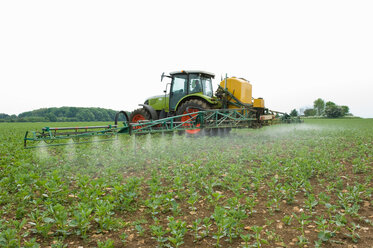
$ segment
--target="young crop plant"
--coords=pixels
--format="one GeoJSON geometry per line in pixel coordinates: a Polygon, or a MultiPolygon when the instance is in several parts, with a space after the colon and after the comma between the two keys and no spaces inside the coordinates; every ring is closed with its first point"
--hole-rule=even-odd
{"type": "Polygon", "coordinates": [[[238,222],[232,216],[228,216],[225,221],[225,235],[229,238],[224,241],[226,241],[232,244],[233,238],[237,238],[239,233],[236,233],[237,229],[238,231],[237,225],[238,227],[238,222]]]}
{"type": "MultiPolygon", "coordinates": [[[[244,196],[242,192],[243,191],[244,183],[245,183],[244,180],[236,179],[233,180],[239,180],[237,181],[232,181],[230,182],[231,186],[229,187],[228,188],[236,195],[234,196],[240,199],[244,196]]],[[[240,174],[237,175],[241,176],[240,174]]]]}
{"type": "Polygon", "coordinates": [[[24,242],[24,247],[27,248],[40,248],[40,245],[36,242],[36,238],[32,238],[31,240],[27,241],[24,242]]]}
{"type": "Polygon", "coordinates": [[[98,241],[97,243],[97,247],[100,248],[114,248],[114,241],[110,239],[105,240],[107,241],[98,241]]]}
{"type": "Polygon", "coordinates": [[[196,211],[198,209],[194,206],[198,200],[200,196],[199,196],[198,192],[193,192],[190,196],[188,200],[187,201],[188,204],[190,204],[190,207],[189,207],[192,211],[196,211]]]}
{"type": "Polygon", "coordinates": [[[152,225],[150,226],[152,237],[152,239],[155,239],[157,241],[158,245],[158,247],[165,247],[165,244],[168,240],[168,238],[164,236],[168,233],[168,230],[164,230],[162,226],[156,225],[152,225]]]}
{"type": "Polygon", "coordinates": [[[214,239],[216,239],[215,247],[221,247],[220,240],[226,235],[225,230],[227,224],[228,224],[226,216],[226,210],[223,208],[219,206],[216,206],[214,212],[212,216],[215,221],[215,223],[217,227],[217,229],[213,236],[214,239]]]}
{"type": "Polygon", "coordinates": [[[305,200],[305,204],[307,208],[310,213],[313,213],[313,210],[315,206],[319,203],[316,199],[315,195],[313,194],[309,194],[307,199],[305,200]]]}
{"type": "Polygon", "coordinates": [[[343,214],[337,214],[335,215],[334,215],[330,222],[334,224],[336,226],[334,230],[334,232],[342,230],[340,229],[345,226],[348,222],[346,216],[343,214]]]}
{"type": "Polygon", "coordinates": [[[253,194],[245,199],[246,200],[246,204],[245,205],[248,210],[250,216],[252,216],[253,213],[257,211],[254,210],[254,208],[257,204],[257,202],[256,193],[253,194]]]}
{"type": "Polygon", "coordinates": [[[192,226],[194,240],[192,241],[196,242],[202,238],[199,234],[199,230],[202,229],[202,226],[200,226],[202,220],[201,219],[197,219],[193,221],[192,226]]]}
{"type": "Polygon", "coordinates": [[[48,217],[48,213],[47,211],[43,212],[41,212],[37,209],[33,210],[28,216],[29,217],[31,221],[29,223],[31,226],[31,232],[42,235],[44,238],[48,237],[48,234],[53,226],[54,220],[48,217]]]}
{"type": "Polygon", "coordinates": [[[358,229],[360,229],[360,226],[355,224],[356,223],[352,223],[352,227],[347,227],[347,228],[349,232],[350,233],[345,233],[345,236],[349,237],[354,243],[358,243],[359,239],[360,239],[360,235],[357,232],[358,229]]]}
{"type": "Polygon", "coordinates": [[[233,209],[242,209],[243,207],[240,202],[240,198],[239,198],[235,196],[234,197],[228,198],[226,201],[229,206],[226,208],[233,209]]]}
{"type": "Polygon", "coordinates": [[[344,183],[342,179],[343,178],[338,178],[336,182],[335,187],[337,190],[341,191],[343,190],[345,186],[344,187],[344,183]]]}
{"type": "Polygon", "coordinates": [[[334,205],[330,203],[325,203],[325,205],[324,205],[326,209],[330,219],[332,219],[334,214],[337,213],[338,206],[336,205],[334,205]]]}
{"type": "Polygon", "coordinates": [[[208,196],[208,198],[211,204],[215,207],[218,203],[219,200],[224,197],[220,192],[216,191],[214,192],[212,192],[211,195],[208,196]]]}
{"type": "Polygon", "coordinates": [[[368,171],[368,163],[366,163],[366,161],[360,159],[360,158],[357,158],[353,159],[352,163],[353,173],[358,174],[362,174],[368,171]]]}
{"type": "Polygon", "coordinates": [[[342,208],[346,210],[346,213],[350,214],[352,216],[357,216],[358,214],[358,210],[360,209],[359,202],[362,201],[360,198],[361,191],[357,191],[357,189],[355,185],[352,189],[352,187],[348,187],[348,189],[351,191],[346,192],[342,192],[338,193],[338,202],[342,208]]]}
{"type": "Polygon", "coordinates": [[[282,222],[286,225],[290,226],[292,222],[293,218],[293,215],[286,215],[282,218],[282,222]]]}
{"type": "Polygon", "coordinates": [[[160,225],[159,220],[160,219],[154,218],[154,225],[151,225],[150,227],[152,238],[153,239],[157,241],[158,245],[158,247],[165,247],[166,243],[168,240],[169,239],[165,236],[169,231],[165,229],[160,225]]]}
{"type": "Polygon", "coordinates": [[[152,196],[151,198],[146,200],[145,202],[146,206],[150,208],[151,212],[151,215],[154,217],[160,213],[160,209],[162,202],[162,200],[159,195],[155,195],[157,196],[152,196]]]}
{"type": "Polygon", "coordinates": [[[0,234],[0,246],[3,247],[10,247],[8,248],[16,247],[20,247],[21,245],[21,239],[18,234],[17,230],[12,228],[7,228],[9,229],[3,230],[0,234]]]}
{"type": "Polygon", "coordinates": [[[324,220],[324,216],[320,216],[322,217],[316,217],[317,219],[317,221],[313,221],[317,224],[318,235],[318,239],[321,243],[324,242],[328,242],[331,238],[335,236],[335,232],[328,230],[330,229],[328,221],[325,218],[324,220]]]}
{"type": "Polygon", "coordinates": [[[76,228],[76,234],[80,236],[84,239],[88,238],[87,237],[87,232],[91,227],[91,221],[93,220],[93,216],[91,215],[94,209],[90,207],[86,204],[81,202],[73,213],[72,220],[69,225],[74,228],[76,228]]]}
{"type": "Polygon", "coordinates": [[[213,178],[215,177],[208,179],[206,181],[206,179],[202,181],[203,187],[204,192],[209,195],[209,200],[212,201],[212,195],[214,192],[214,187],[221,186],[220,180],[217,178],[213,178]]]}
{"type": "Polygon", "coordinates": [[[56,224],[57,229],[56,233],[58,234],[62,234],[65,238],[66,236],[67,235],[71,233],[69,231],[68,233],[69,227],[69,213],[67,209],[63,206],[60,204],[59,204],[52,206],[51,204],[48,208],[48,210],[49,214],[54,218],[50,221],[56,224]]]}
{"type": "Polygon", "coordinates": [[[63,240],[61,239],[56,239],[56,241],[55,239],[51,245],[51,248],[64,248],[68,247],[68,244],[63,242],[63,240]]]}
{"type": "Polygon", "coordinates": [[[183,178],[179,176],[176,176],[173,181],[174,189],[176,193],[176,194],[180,200],[184,200],[184,199],[186,196],[184,192],[185,190],[183,178]]]}
{"type": "Polygon", "coordinates": [[[115,229],[118,225],[117,221],[111,216],[115,213],[112,212],[114,207],[111,203],[107,202],[108,201],[99,200],[96,204],[95,208],[94,209],[94,220],[98,223],[100,230],[98,231],[107,230],[111,230],[115,229]]]}
{"type": "Polygon", "coordinates": [[[360,205],[359,205],[355,203],[353,205],[352,204],[350,208],[350,205],[347,209],[346,207],[346,213],[350,215],[351,216],[358,218],[359,216],[358,212],[360,208],[360,205]]]}
{"type": "Polygon", "coordinates": [[[171,243],[172,247],[174,247],[176,248],[181,246],[184,242],[184,235],[186,234],[187,230],[186,226],[186,222],[178,220],[175,220],[174,217],[168,217],[168,227],[170,231],[170,235],[172,235],[168,237],[168,241],[171,243]]]}
{"type": "Polygon", "coordinates": [[[305,236],[305,229],[304,231],[305,226],[309,224],[311,221],[309,220],[307,220],[311,218],[311,216],[306,215],[303,211],[298,217],[294,212],[293,215],[297,220],[300,225],[300,227],[298,228],[301,232],[301,234],[302,235],[298,236],[298,244],[300,245],[304,245],[309,243],[308,239],[305,236]]]}
{"type": "Polygon", "coordinates": [[[202,234],[202,238],[204,238],[208,236],[209,236],[211,225],[212,227],[211,219],[209,217],[205,217],[203,220],[203,223],[202,228],[203,226],[202,234]]]}
{"type": "Polygon", "coordinates": [[[241,234],[240,236],[244,242],[244,244],[242,244],[242,248],[249,248],[254,246],[250,245],[249,246],[249,242],[253,237],[253,235],[251,234],[241,234]]]}
{"type": "Polygon", "coordinates": [[[144,236],[145,230],[140,224],[136,224],[138,225],[135,225],[135,228],[137,232],[140,237],[144,236]]]}
{"type": "Polygon", "coordinates": [[[124,232],[121,234],[120,235],[120,239],[123,245],[125,245],[127,242],[128,234],[124,232]]]}
{"type": "Polygon", "coordinates": [[[266,205],[268,210],[271,215],[274,215],[275,210],[276,212],[280,211],[280,203],[278,199],[274,198],[273,198],[268,201],[267,201],[266,205]]]}
{"type": "Polygon", "coordinates": [[[129,179],[128,179],[125,184],[121,184],[115,185],[114,186],[112,193],[114,200],[116,204],[119,208],[121,210],[131,211],[135,211],[136,209],[136,200],[139,194],[139,190],[142,179],[140,178],[134,177],[129,179]]]}
{"type": "Polygon", "coordinates": [[[298,192],[297,187],[295,187],[291,184],[285,183],[282,187],[281,191],[283,192],[283,197],[286,201],[286,203],[290,205],[293,204],[295,197],[298,192]]]}
{"type": "Polygon", "coordinates": [[[172,212],[174,217],[175,216],[179,216],[181,213],[181,208],[180,208],[178,203],[172,198],[171,202],[170,200],[171,205],[170,209],[172,212]]]}
{"type": "Polygon", "coordinates": [[[251,227],[251,229],[254,233],[254,237],[255,243],[254,242],[253,247],[257,247],[258,248],[262,247],[263,244],[269,244],[269,242],[265,239],[261,237],[261,232],[263,229],[263,227],[254,225],[254,226],[251,227]]]}
{"type": "Polygon", "coordinates": [[[329,203],[331,198],[324,192],[320,192],[318,195],[319,201],[320,204],[324,204],[329,203]]]}

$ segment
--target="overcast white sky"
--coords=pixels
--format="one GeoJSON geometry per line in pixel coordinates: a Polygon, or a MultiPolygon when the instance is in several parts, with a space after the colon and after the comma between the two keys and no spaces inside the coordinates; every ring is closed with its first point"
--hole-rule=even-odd
{"type": "Polygon", "coordinates": [[[5,0],[0,2],[0,113],[15,114],[43,107],[77,106],[110,108],[117,110],[133,110],[149,96],[161,94],[165,88],[165,82],[159,82],[162,72],[197,69],[209,71],[217,74],[215,85],[219,83],[221,75],[244,77],[253,84],[253,97],[263,97],[268,108],[289,113],[291,109],[312,106],[314,100],[320,97],[340,105],[347,105],[355,116],[373,117],[373,1],[327,1],[276,0],[250,1],[175,1],[92,1],[29,1],[5,0]]]}

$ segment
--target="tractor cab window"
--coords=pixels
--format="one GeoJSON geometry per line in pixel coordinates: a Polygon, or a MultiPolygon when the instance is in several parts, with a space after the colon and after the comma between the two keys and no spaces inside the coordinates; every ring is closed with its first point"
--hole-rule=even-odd
{"type": "Polygon", "coordinates": [[[189,85],[189,94],[197,93],[199,92],[203,92],[202,84],[200,75],[194,74],[190,74],[189,77],[190,82],[189,85]]]}
{"type": "Polygon", "coordinates": [[[203,94],[207,96],[212,97],[213,95],[212,81],[211,78],[208,78],[202,77],[202,84],[203,90],[203,94]]]}
{"type": "Polygon", "coordinates": [[[175,94],[183,94],[185,92],[186,94],[186,86],[187,76],[185,75],[177,75],[179,76],[175,76],[174,79],[172,91],[175,94]]]}
{"type": "Polygon", "coordinates": [[[190,94],[201,92],[203,91],[202,88],[201,81],[199,79],[195,79],[193,80],[192,80],[190,84],[190,88],[189,90],[190,94]]]}

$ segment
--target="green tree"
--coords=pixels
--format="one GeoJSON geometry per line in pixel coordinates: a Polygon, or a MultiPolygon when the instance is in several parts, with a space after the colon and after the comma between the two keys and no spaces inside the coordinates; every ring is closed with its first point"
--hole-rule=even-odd
{"type": "Polygon", "coordinates": [[[5,119],[11,117],[9,115],[4,113],[0,113],[0,119],[5,119]]]}
{"type": "Polygon", "coordinates": [[[89,109],[85,108],[83,109],[81,109],[76,116],[79,121],[93,121],[95,120],[95,116],[94,115],[89,109]]]}
{"type": "Polygon", "coordinates": [[[34,122],[35,121],[109,121],[113,120],[115,115],[118,112],[110,109],[98,108],[68,107],[63,107],[57,108],[44,108],[26,112],[24,112],[18,115],[10,116],[6,114],[0,114],[0,120],[5,121],[13,121],[11,122],[20,121],[25,122],[30,121],[34,122]]]}
{"type": "Polygon", "coordinates": [[[65,107],[67,108],[66,113],[66,117],[72,118],[76,117],[77,113],[78,113],[79,109],[75,107],[65,107]]]}
{"type": "Polygon", "coordinates": [[[53,113],[49,113],[47,114],[46,115],[47,119],[52,122],[56,122],[57,120],[57,118],[55,114],[53,113]]]}
{"type": "Polygon", "coordinates": [[[348,114],[349,114],[349,107],[344,105],[342,107],[341,105],[342,111],[342,115],[344,116],[348,114]]]}
{"type": "Polygon", "coordinates": [[[342,107],[338,106],[334,104],[335,105],[331,104],[330,104],[325,107],[325,113],[328,118],[336,118],[341,117],[343,116],[343,112],[342,107]]]}
{"type": "Polygon", "coordinates": [[[338,106],[333,102],[329,101],[325,103],[325,107],[327,107],[338,106]]]}
{"type": "Polygon", "coordinates": [[[316,110],[314,109],[307,109],[304,111],[304,115],[307,117],[308,116],[315,116],[316,114],[316,110]]]}
{"type": "Polygon", "coordinates": [[[324,111],[325,107],[325,101],[323,99],[319,98],[318,99],[314,101],[314,109],[315,109],[318,116],[322,115],[324,111]]]}
{"type": "Polygon", "coordinates": [[[290,112],[290,116],[294,117],[298,116],[298,113],[296,109],[294,109],[290,112]]]}

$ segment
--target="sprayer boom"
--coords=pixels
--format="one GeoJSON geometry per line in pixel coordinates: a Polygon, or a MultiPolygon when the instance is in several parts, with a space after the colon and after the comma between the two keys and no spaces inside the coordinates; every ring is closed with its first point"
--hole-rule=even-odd
{"type": "Polygon", "coordinates": [[[24,148],[30,148],[48,146],[54,146],[111,140],[119,134],[126,134],[130,135],[137,134],[162,133],[178,131],[182,132],[186,130],[205,130],[205,133],[212,134],[219,130],[229,130],[233,128],[254,128],[266,125],[275,124],[283,122],[301,122],[297,119],[281,118],[277,118],[273,115],[263,115],[258,119],[254,110],[249,108],[242,108],[240,109],[222,109],[202,110],[195,112],[188,110],[186,114],[179,115],[156,120],[145,120],[134,123],[130,123],[125,115],[125,120],[122,125],[118,125],[117,118],[114,125],[76,127],[44,127],[39,133],[38,131],[26,132],[24,139],[24,148]],[[27,144],[31,142],[35,145],[30,146],[27,144]],[[37,143],[44,143],[41,145],[37,143]],[[91,138],[98,137],[95,139],[91,138]]]}

